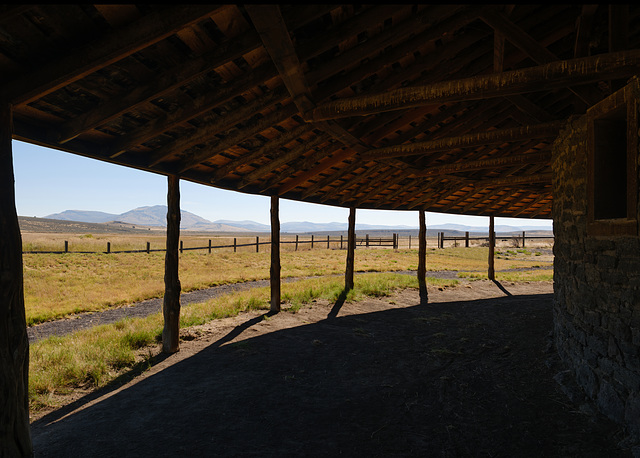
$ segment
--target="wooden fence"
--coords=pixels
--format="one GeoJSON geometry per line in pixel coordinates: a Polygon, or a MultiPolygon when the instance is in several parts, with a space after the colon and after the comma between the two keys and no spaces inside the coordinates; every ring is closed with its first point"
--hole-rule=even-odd
{"type": "MultiPolygon", "coordinates": [[[[295,240],[281,240],[279,244],[294,244],[297,252],[300,245],[309,244],[312,250],[315,246],[330,249],[332,243],[335,245],[339,244],[340,249],[346,249],[347,237],[341,236],[332,238],[329,236],[318,238],[312,234],[309,239],[305,240],[301,239],[299,235],[295,235],[295,240]]],[[[23,254],[60,254],[69,253],[86,254],[103,253],[107,254],[128,253],[140,253],[163,252],[167,250],[163,248],[155,249],[151,249],[150,242],[146,242],[146,248],[135,250],[112,250],[110,241],[106,243],[106,251],[71,251],[69,248],[69,241],[64,241],[64,251],[23,251],[23,254]]],[[[208,246],[185,247],[181,240],[179,249],[180,253],[192,250],[208,250],[209,254],[214,249],[232,248],[235,253],[239,247],[255,247],[255,251],[258,253],[261,245],[270,245],[270,240],[264,241],[260,241],[260,236],[255,236],[255,242],[245,243],[238,243],[237,238],[233,238],[233,244],[221,245],[212,245],[212,240],[208,239],[208,246]]],[[[363,238],[356,238],[356,244],[368,248],[372,246],[387,246],[397,249],[399,238],[397,234],[387,238],[381,237],[371,238],[368,234],[363,238]]]]}
{"type": "MultiPolygon", "coordinates": [[[[504,242],[512,241],[520,247],[525,248],[526,246],[526,240],[545,239],[554,240],[554,235],[546,236],[527,236],[525,230],[519,235],[510,234],[502,235],[496,234],[496,240],[500,240],[504,242]]],[[[469,247],[470,241],[477,240],[489,242],[489,236],[478,236],[470,237],[469,232],[465,232],[465,236],[445,236],[443,232],[439,232],[437,246],[440,248],[444,248],[444,241],[453,241],[457,245],[457,241],[464,242],[464,247],[469,247]]]]}

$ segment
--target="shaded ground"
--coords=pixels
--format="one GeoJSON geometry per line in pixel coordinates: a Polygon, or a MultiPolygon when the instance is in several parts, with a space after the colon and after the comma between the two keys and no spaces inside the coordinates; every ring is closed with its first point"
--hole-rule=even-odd
{"type": "Polygon", "coordinates": [[[495,284],[484,280],[451,288],[430,290],[430,305],[418,305],[418,291],[406,290],[390,297],[343,305],[320,302],[295,314],[286,311],[271,317],[254,313],[217,321],[191,330],[179,353],[165,359],[129,383],[87,396],[32,423],[32,430],[36,457],[179,456],[265,457],[302,456],[418,456],[422,457],[499,456],[607,457],[630,456],[615,445],[625,437],[615,425],[589,413],[588,405],[572,405],[553,378],[562,369],[550,344],[552,283],[495,284]]]}

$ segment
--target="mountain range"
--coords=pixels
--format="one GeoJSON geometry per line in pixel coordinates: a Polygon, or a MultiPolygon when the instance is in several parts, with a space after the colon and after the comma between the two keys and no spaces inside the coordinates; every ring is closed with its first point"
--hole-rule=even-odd
{"type": "MultiPolygon", "coordinates": [[[[93,223],[121,222],[136,225],[166,227],[167,206],[157,205],[136,208],[121,214],[114,214],[96,211],[68,210],[43,217],[50,219],[93,223]]],[[[192,213],[181,210],[181,229],[193,231],[214,232],[269,232],[271,226],[248,220],[242,221],[222,220],[210,221],[192,213]]],[[[281,224],[281,232],[295,233],[344,231],[348,230],[348,224],[340,222],[323,223],[303,222],[287,222],[281,224]]],[[[429,230],[436,230],[466,232],[464,231],[486,233],[488,228],[484,227],[467,226],[458,224],[444,224],[436,226],[429,226],[429,230]]],[[[498,233],[525,231],[551,231],[548,226],[534,226],[520,227],[504,225],[497,225],[495,229],[498,233]]],[[[378,230],[399,231],[418,229],[414,227],[399,225],[395,226],[381,225],[356,224],[356,230],[378,230]]]]}

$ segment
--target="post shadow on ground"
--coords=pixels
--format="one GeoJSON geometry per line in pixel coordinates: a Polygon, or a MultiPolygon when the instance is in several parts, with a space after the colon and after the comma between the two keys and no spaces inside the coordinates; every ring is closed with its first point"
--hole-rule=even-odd
{"type": "Polygon", "coordinates": [[[419,286],[419,291],[420,305],[427,305],[429,301],[428,300],[428,294],[426,280],[420,279],[418,280],[419,286]]]}
{"type": "Polygon", "coordinates": [[[512,295],[501,283],[494,279],[493,278],[493,283],[504,293],[508,296],[512,296],[512,295]]]}
{"type": "Polygon", "coordinates": [[[327,319],[331,319],[336,318],[340,310],[344,304],[346,300],[349,290],[350,289],[346,288],[341,291],[341,292],[333,307],[332,308],[327,317],[327,319]]]}

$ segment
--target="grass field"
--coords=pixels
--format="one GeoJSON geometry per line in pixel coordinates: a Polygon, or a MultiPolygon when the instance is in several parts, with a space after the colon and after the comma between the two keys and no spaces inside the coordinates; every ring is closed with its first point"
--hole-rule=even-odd
{"type": "MultiPolygon", "coordinates": [[[[84,311],[95,311],[163,295],[164,252],[130,254],[77,254],[23,254],[26,316],[30,325],[84,311]]],[[[91,390],[109,383],[119,377],[148,366],[157,351],[162,329],[162,316],[158,314],[142,319],[131,319],[74,333],[65,337],[53,337],[31,345],[29,387],[31,411],[36,412],[59,405],[74,389],[91,390]]],[[[320,243],[312,250],[307,246],[296,251],[285,248],[281,254],[283,277],[312,277],[282,285],[283,310],[292,314],[315,299],[336,300],[343,291],[346,250],[326,249],[326,238],[324,246],[320,243]]],[[[266,246],[256,254],[255,248],[242,250],[186,251],[180,255],[180,276],[183,292],[222,284],[269,278],[270,255],[266,246]]],[[[381,272],[356,277],[356,288],[348,294],[347,301],[367,296],[386,296],[396,289],[418,286],[416,276],[382,272],[416,270],[418,258],[417,249],[357,248],[355,259],[356,272],[381,272]]],[[[188,327],[251,310],[269,310],[269,288],[260,288],[230,295],[182,308],[181,327],[188,327]]],[[[548,249],[521,249],[502,247],[496,250],[496,270],[523,269],[515,272],[497,272],[498,279],[509,281],[552,280],[552,271],[534,268],[553,263],[548,249]]],[[[444,249],[428,248],[427,269],[458,271],[458,277],[472,280],[486,277],[488,250],[484,247],[453,247],[444,249]]],[[[67,235],[52,237],[48,234],[38,241],[35,237],[24,242],[47,247],[68,239],[67,235]]],[[[123,246],[139,246],[150,237],[124,236],[109,238],[123,246]]],[[[76,240],[87,248],[104,242],[103,236],[82,236],[76,240]]],[[[429,279],[430,284],[453,286],[459,281],[429,279]]],[[[203,240],[192,239],[184,243],[199,243],[203,240]]]]}

